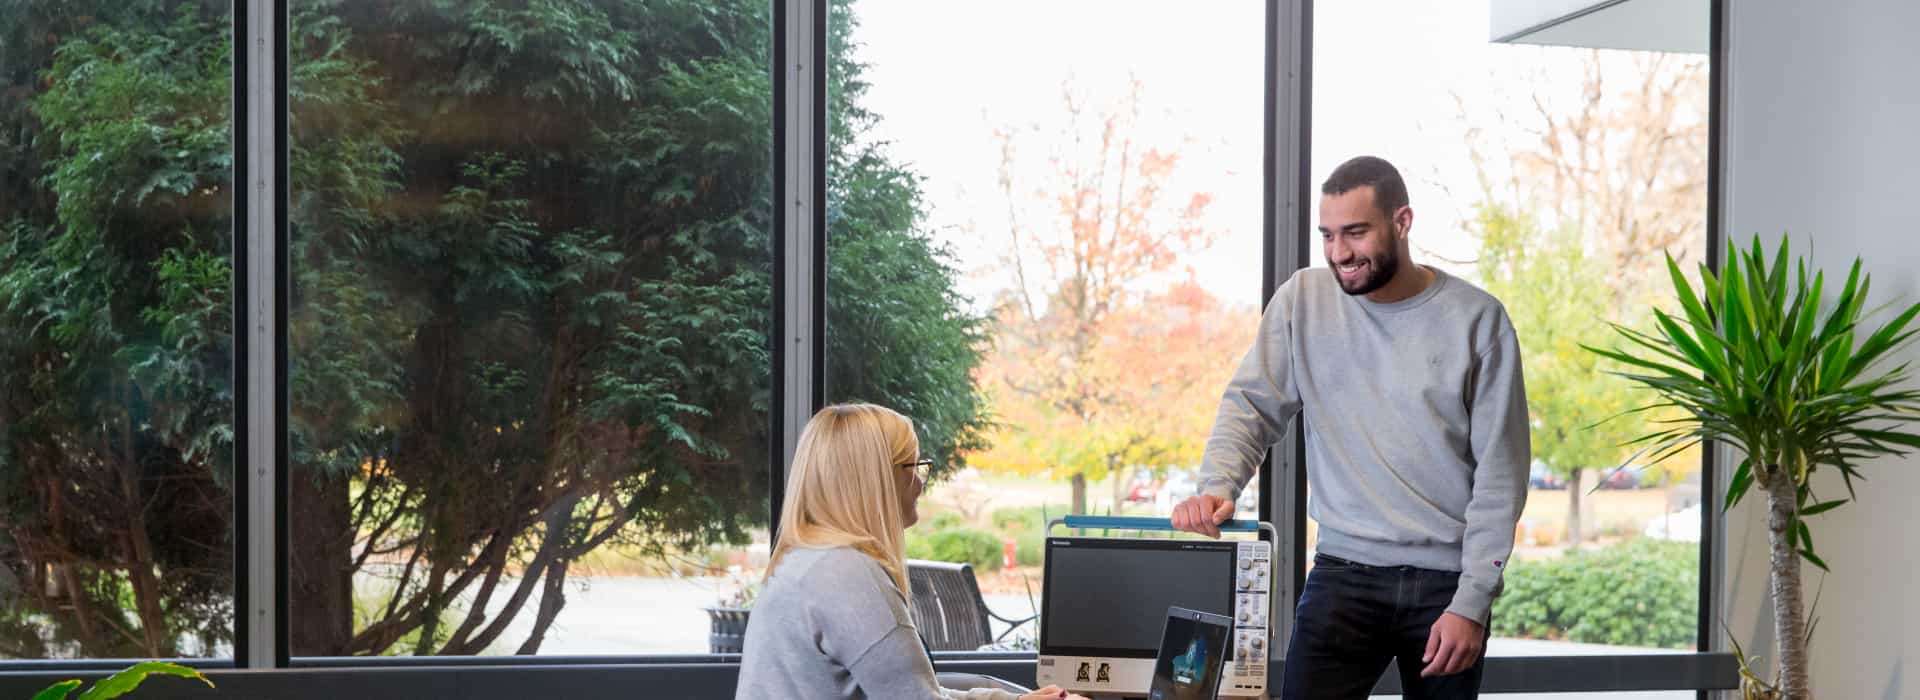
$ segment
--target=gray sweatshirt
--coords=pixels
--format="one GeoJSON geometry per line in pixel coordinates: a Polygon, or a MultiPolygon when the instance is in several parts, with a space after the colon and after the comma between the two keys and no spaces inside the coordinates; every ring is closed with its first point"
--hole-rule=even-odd
{"type": "Polygon", "coordinates": [[[796,549],[785,555],[754,604],[745,636],[736,699],[789,699],[1018,700],[1014,693],[993,689],[954,691],[940,688],[902,594],[877,561],[856,549],[796,549]]]}
{"type": "Polygon", "coordinates": [[[1365,564],[1460,571],[1459,587],[1447,610],[1486,625],[1513,544],[1515,525],[1525,504],[1530,449],[1527,407],[1519,349],[1510,320],[1499,301],[1481,289],[1438,270],[1429,288],[1406,300],[1385,305],[1344,293],[1326,267],[1300,270],[1277,291],[1265,310],[1255,341],[1225,391],[1202,460],[1200,492],[1235,499],[1296,412],[1305,414],[1310,515],[1319,523],[1317,552],[1365,564]]]}

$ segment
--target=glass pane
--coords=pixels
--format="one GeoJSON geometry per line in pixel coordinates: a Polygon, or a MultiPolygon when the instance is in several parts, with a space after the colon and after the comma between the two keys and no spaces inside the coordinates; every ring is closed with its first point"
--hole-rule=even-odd
{"type": "MultiPolygon", "coordinates": [[[[1658,412],[1604,421],[1647,400],[1579,345],[1614,346],[1620,342],[1607,323],[1641,323],[1649,307],[1674,309],[1662,251],[1690,269],[1705,257],[1709,62],[1706,54],[1489,43],[1487,2],[1440,6],[1411,0],[1317,4],[1314,18],[1313,193],[1339,163],[1369,153],[1393,161],[1407,181],[1416,221],[1410,233],[1414,259],[1474,283],[1504,301],[1523,349],[1532,433],[1531,490],[1503,594],[1494,607],[1492,655],[1550,655],[1694,649],[1697,642],[1701,456],[1689,450],[1655,464],[1621,443],[1650,432],[1658,412]]],[[[1326,265],[1319,234],[1313,234],[1313,262],[1326,265]]]]}
{"type": "MultiPolygon", "coordinates": [[[[981,4],[835,3],[830,106],[827,399],[886,403],[915,419],[936,476],[908,538],[909,557],[972,561],[991,609],[1019,619],[1037,612],[1044,523],[1070,513],[1163,515],[1194,490],[1194,472],[1224,384],[1251,340],[1261,306],[1264,2],[1201,3],[998,0],[981,4]]],[[[1241,504],[1248,515],[1257,513],[1257,484],[1241,504]]],[[[1030,624],[1002,641],[1018,645],[1033,634],[1030,624]]]]}
{"type": "Polygon", "coordinates": [[[304,0],[291,5],[291,425],[291,651],[298,656],[701,653],[739,641],[713,636],[708,612],[748,579],[730,580],[728,569],[764,555],[768,477],[771,179],[770,5],[764,0],[708,2],[387,3],[304,0]]]}
{"type": "MultiPolygon", "coordinates": [[[[1696,691],[1654,691],[1607,692],[1603,695],[1609,700],[1693,700],[1697,698],[1696,691]]],[[[1501,700],[1584,700],[1601,696],[1602,693],[1563,692],[1565,693],[1487,693],[1482,696],[1501,700]]],[[[1399,700],[1403,696],[1395,695],[1374,695],[1377,700],[1399,700]]]]}
{"type": "Polygon", "coordinates": [[[0,329],[0,533],[0,658],[231,657],[234,625],[233,502],[232,28],[228,2],[102,2],[9,3],[0,9],[0,329]]]}

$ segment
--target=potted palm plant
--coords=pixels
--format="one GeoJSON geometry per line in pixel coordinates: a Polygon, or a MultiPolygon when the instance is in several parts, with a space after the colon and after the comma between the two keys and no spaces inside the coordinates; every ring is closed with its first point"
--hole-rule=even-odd
{"type": "Polygon", "coordinates": [[[1730,250],[1719,275],[1702,264],[1697,292],[1669,255],[1667,264],[1683,315],[1653,310],[1654,331],[1642,332],[1616,325],[1632,351],[1586,348],[1627,367],[1614,373],[1654,391],[1658,400],[1640,409],[1677,408],[1679,417],[1657,423],[1663,428],[1638,439],[1658,460],[1706,439],[1730,446],[1743,455],[1724,498],[1729,509],[1756,488],[1766,500],[1777,667],[1772,683],[1756,678],[1739,648],[1745,697],[1805,700],[1809,697],[1808,647],[1812,633],[1803,608],[1800,559],[1826,571],[1827,565],[1816,553],[1807,519],[1852,501],[1862,462],[1920,447],[1920,439],[1909,428],[1920,419],[1920,392],[1905,387],[1908,364],[1883,369],[1881,363],[1907,345],[1914,332],[1905,330],[1920,310],[1917,303],[1871,332],[1861,325],[1870,283],[1857,258],[1836,297],[1827,305],[1825,273],[1809,271],[1805,259],[1795,259],[1789,285],[1788,244],[1784,237],[1770,262],[1757,237],[1748,251],[1730,250]],[[1845,498],[1816,495],[1811,478],[1823,470],[1839,473],[1848,492],[1845,498]]]}

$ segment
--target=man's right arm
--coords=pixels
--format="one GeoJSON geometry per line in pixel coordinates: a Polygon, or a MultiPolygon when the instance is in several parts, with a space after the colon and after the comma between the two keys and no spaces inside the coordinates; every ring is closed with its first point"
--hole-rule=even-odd
{"type": "Polygon", "coordinates": [[[1280,439],[1289,420],[1301,410],[1301,400],[1293,378],[1293,316],[1298,277],[1283,284],[1268,304],[1252,344],[1223,393],[1210,435],[1205,445],[1196,492],[1232,502],[1256,473],[1269,448],[1280,439]]]}

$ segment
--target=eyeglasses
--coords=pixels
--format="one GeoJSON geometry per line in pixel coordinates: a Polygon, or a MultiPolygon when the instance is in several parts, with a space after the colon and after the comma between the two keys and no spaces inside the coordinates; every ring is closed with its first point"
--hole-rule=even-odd
{"type": "Polygon", "coordinates": [[[930,459],[923,459],[910,463],[904,463],[896,465],[901,468],[913,470],[915,476],[924,483],[928,481],[930,474],[930,469],[934,462],[930,459]]]}

